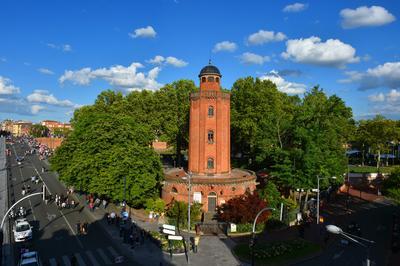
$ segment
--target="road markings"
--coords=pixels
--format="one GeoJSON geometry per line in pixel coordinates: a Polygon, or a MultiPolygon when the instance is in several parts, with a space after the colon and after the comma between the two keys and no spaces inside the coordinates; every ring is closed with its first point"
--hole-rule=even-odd
{"type": "Polygon", "coordinates": [[[86,265],[83,259],[79,253],[75,253],[74,255],[76,258],[79,266],[86,266],[86,265]]]}
{"type": "MultiPolygon", "coordinates": [[[[37,220],[35,215],[34,212],[32,204],[30,199],[28,199],[29,203],[32,213],[32,215],[35,221],[37,220]]],[[[25,187],[25,180],[24,180],[22,172],[21,167],[18,167],[19,169],[21,179],[24,187],[25,187]]],[[[13,147],[13,148],[16,159],[18,158],[17,153],[14,146],[13,147]]]]}
{"type": "Polygon", "coordinates": [[[93,254],[90,250],[88,250],[84,253],[86,253],[93,266],[100,266],[100,265],[95,258],[93,254]]]}
{"type": "Polygon", "coordinates": [[[105,263],[108,265],[112,264],[112,263],[106,255],[102,249],[99,248],[96,250],[97,252],[105,263]]]}

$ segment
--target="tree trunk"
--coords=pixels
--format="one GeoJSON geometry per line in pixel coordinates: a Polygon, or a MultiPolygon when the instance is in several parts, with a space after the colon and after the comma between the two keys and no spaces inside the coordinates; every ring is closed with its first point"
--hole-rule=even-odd
{"type": "Polygon", "coordinates": [[[377,161],[377,170],[379,174],[380,161],[381,161],[380,153],[380,149],[378,150],[377,161]]]}
{"type": "Polygon", "coordinates": [[[303,206],[302,212],[305,213],[303,212],[307,211],[307,205],[309,194],[309,190],[306,190],[305,203],[303,206]]]}

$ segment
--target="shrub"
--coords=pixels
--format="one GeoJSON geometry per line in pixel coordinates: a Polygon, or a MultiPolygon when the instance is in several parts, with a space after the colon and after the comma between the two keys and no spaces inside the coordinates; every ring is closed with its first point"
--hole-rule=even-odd
{"type": "Polygon", "coordinates": [[[147,211],[152,211],[158,214],[160,214],[164,212],[165,210],[165,203],[162,199],[158,198],[155,199],[151,198],[149,199],[147,199],[145,205],[147,211]]]}
{"type": "MultiPolygon", "coordinates": [[[[187,227],[187,220],[188,204],[184,202],[180,201],[173,201],[169,206],[167,210],[166,215],[168,218],[169,223],[175,225],[178,229],[182,227],[187,227]]],[[[201,218],[201,210],[202,204],[196,202],[191,205],[190,219],[191,217],[191,228],[193,227],[195,223],[199,222],[201,218]]]]}
{"type": "MultiPolygon", "coordinates": [[[[217,209],[219,217],[222,221],[228,222],[232,222],[237,224],[241,224],[252,223],[260,210],[267,207],[267,203],[259,197],[257,192],[252,193],[254,194],[248,193],[231,199],[227,202],[217,209]]],[[[269,215],[269,212],[264,212],[258,217],[257,223],[262,223],[266,221],[269,215]]]]}

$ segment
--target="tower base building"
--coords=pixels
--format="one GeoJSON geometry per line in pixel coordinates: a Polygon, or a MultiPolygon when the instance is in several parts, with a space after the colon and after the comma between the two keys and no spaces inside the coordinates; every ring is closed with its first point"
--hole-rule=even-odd
{"type": "Polygon", "coordinates": [[[188,174],[181,168],[174,168],[165,171],[165,183],[162,190],[162,198],[168,203],[175,200],[188,202],[188,196],[189,177],[191,185],[191,202],[198,202],[203,204],[203,211],[208,212],[214,212],[217,206],[225,203],[230,199],[255,190],[256,186],[256,178],[253,172],[240,169],[231,169],[230,160],[230,94],[226,92],[221,91],[220,80],[222,76],[218,68],[210,64],[202,69],[199,75],[200,83],[200,91],[191,94],[190,99],[189,151],[189,159],[188,174]]]}

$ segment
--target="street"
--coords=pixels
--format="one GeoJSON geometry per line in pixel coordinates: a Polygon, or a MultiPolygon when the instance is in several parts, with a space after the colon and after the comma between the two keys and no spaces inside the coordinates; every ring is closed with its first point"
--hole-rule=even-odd
{"type": "MultiPolygon", "coordinates": [[[[27,219],[33,227],[33,239],[25,243],[14,243],[14,250],[15,262],[19,261],[19,256],[21,248],[26,248],[38,251],[44,265],[71,265],[70,260],[73,255],[76,258],[78,265],[109,265],[113,263],[115,258],[121,254],[117,247],[113,246],[110,242],[110,240],[95,222],[92,223],[90,218],[82,211],[84,206],[80,203],[74,208],[60,210],[54,202],[50,202],[46,205],[41,196],[35,196],[25,200],[16,206],[15,210],[21,206],[26,207],[27,213],[27,219]],[[89,223],[87,235],[77,235],[76,226],[78,222],[82,223],[87,222],[89,223]]],[[[54,173],[48,171],[42,172],[43,163],[38,159],[37,155],[27,155],[20,166],[17,164],[16,157],[24,157],[25,151],[29,149],[28,145],[24,143],[17,143],[6,147],[11,149],[12,153],[7,159],[11,170],[8,173],[9,183],[8,183],[10,206],[17,201],[22,198],[22,187],[30,186],[30,194],[42,191],[43,184],[46,186],[47,192],[54,196],[55,194],[62,195],[67,195],[67,189],[59,182],[54,173]],[[37,175],[41,179],[38,184],[31,182],[31,175],[37,175]]],[[[119,265],[132,265],[132,263],[127,262],[119,265]]],[[[14,235],[10,232],[12,239],[14,235]]]]}

